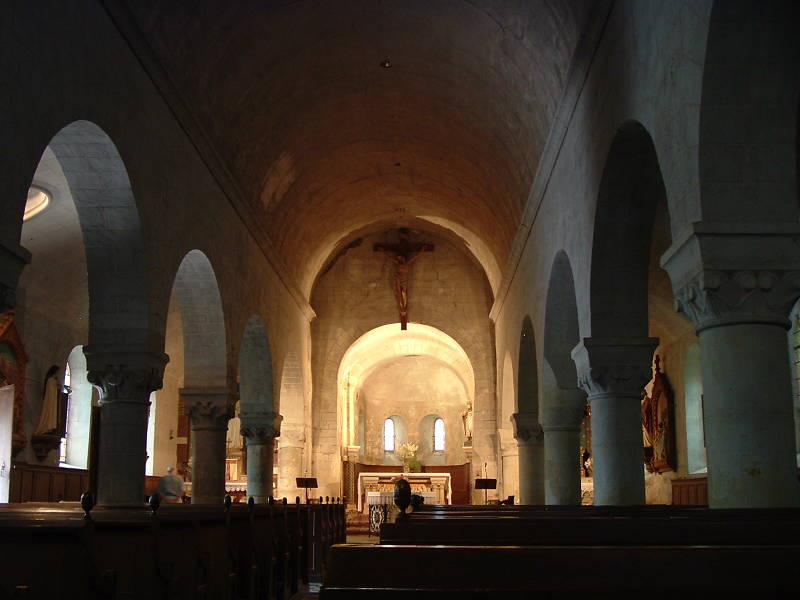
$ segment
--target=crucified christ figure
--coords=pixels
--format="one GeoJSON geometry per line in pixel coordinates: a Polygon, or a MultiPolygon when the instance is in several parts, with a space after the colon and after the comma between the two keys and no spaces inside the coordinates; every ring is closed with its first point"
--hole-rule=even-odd
{"type": "Polygon", "coordinates": [[[408,239],[408,233],[401,231],[401,241],[396,245],[376,244],[373,249],[384,254],[393,261],[395,265],[394,292],[398,305],[401,326],[401,330],[407,330],[408,314],[408,297],[409,277],[412,263],[417,260],[422,253],[428,251],[433,251],[434,247],[430,244],[411,244],[408,239]]]}

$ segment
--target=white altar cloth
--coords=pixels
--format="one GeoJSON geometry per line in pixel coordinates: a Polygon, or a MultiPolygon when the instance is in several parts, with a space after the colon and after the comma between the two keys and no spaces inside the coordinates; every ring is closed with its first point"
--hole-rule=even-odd
{"type": "Polygon", "coordinates": [[[413,482],[414,479],[430,479],[432,490],[419,491],[415,490],[411,492],[423,496],[426,504],[452,504],[451,473],[391,473],[363,472],[359,474],[357,485],[358,511],[362,512],[364,508],[370,504],[386,504],[393,505],[393,490],[367,490],[367,486],[373,486],[378,484],[379,479],[393,478],[402,475],[413,482]],[[370,495],[375,493],[380,494],[386,494],[387,501],[382,501],[382,496],[373,496],[374,500],[370,502],[370,495]]]}

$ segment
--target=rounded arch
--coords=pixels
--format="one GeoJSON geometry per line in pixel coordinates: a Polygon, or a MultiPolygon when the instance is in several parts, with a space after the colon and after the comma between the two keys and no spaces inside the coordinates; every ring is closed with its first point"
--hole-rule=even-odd
{"type": "Polygon", "coordinates": [[[591,335],[595,337],[647,337],[649,329],[648,290],[652,238],[657,206],[666,202],[666,192],[652,138],[645,128],[637,121],[628,121],[618,129],[608,153],[598,193],[593,240],[590,291],[591,335]]]}
{"type": "Polygon", "coordinates": [[[538,396],[539,384],[536,347],[534,330],[530,317],[526,316],[523,321],[520,334],[516,401],[515,412],[539,416],[539,400],[538,396]]]}
{"type": "Polygon", "coordinates": [[[571,357],[572,349],[580,342],[578,316],[573,273],[567,253],[561,250],[555,256],[550,273],[545,312],[544,349],[544,358],[552,370],[558,386],[564,390],[577,387],[577,374],[574,362],[571,357]]]}
{"type": "Polygon", "coordinates": [[[48,146],[59,163],[70,189],[78,215],[86,253],[89,295],[89,348],[93,350],[117,346],[123,331],[126,346],[150,350],[155,340],[150,325],[149,298],[149,282],[139,213],[126,167],[114,143],[102,129],[92,122],[80,120],[67,125],[54,136],[48,146]]]}
{"type": "Polygon", "coordinates": [[[499,412],[499,420],[498,425],[502,428],[510,428],[510,417],[515,411],[516,405],[515,374],[511,351],[507,349],[503,361],[501,400],[501,409],[499,412]]]}
{"type": "Polygon", "coordinates": [[[276,403],[273,398],[273,386],[272,359],[266,330],[262,317],[253,314],[248,320],[245,327],[240,348],[239,359],[240,410],[243,415],[253,412],[277,411],[276,403]]]}
{"type": "Polygon", "coordinates": [[[173,291],[179,301],[183,329],[184,351],[184,387],[224,387],[228,384],[227,371],[227,340],[223,309],[216,276],[210,261],[202,251],[194,249],[187,253],[180,264],[174,280],[173,291]]]}

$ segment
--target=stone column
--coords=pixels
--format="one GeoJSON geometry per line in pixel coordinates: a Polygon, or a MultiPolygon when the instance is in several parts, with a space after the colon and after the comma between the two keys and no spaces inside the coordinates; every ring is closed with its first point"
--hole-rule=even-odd
{"type": "Polygon", "coordinates": [[[275,438],[280,436],[280,425],[283,417],[275,412],[241,414],[242,434],[247,440],[247,495],[253,497],[256,503],[265,503],[273,493],[273,461],[275,438]]]}
{"type": "Polygon", "coordinates": [[[544,453],[543,432],[537,416],[529,413],[513,413],[511,419],[514,429],[514,436],[517,440],[518,446],[520,504],[537,505],[544,504],[544,453]]]}
{"type": "Polygon", "coordinates": [[[545,503],[556,505],[579,505],[581,499],[579,454],[580,450],[580,426],[584,413],[584,407],[586,396],[580,389],[557,389],[547,394],[542,418],[544,437],[545,469],[545,503]]]}
{"type": "Polygon", "coordinates": [[[144,490],[147,428],[151,392],[161,388],[164,368],[168,360],[166,354],[139,352],[95,352],[90,346],[83,350],[87,358],[88,380],[101,389],[101,419],[98,467],[98,504],[102,506],[142,506],[144,502],[144,490]]]}
{"type": "MultiPolygon", "coordinates": [[[[303,455],[305,444],[305,426],[301,423],[283,423],[281,427],[281,434],[279,442],[279,465],[278,484],[281,496],[286,496],[292,503],[297,495],[304,501],[306,491],[296,488],[296,477],[306,477],[306,473],[303,463],[303,455]]],[[[351,502],[355,501],[355,495],[347,499],[351,502]]]]}
{"type": "Polygon", "coordinates": [[[190,418],[192,458],[192,504],[219,504],[223,501],[225,493],[226,438],[228,421],[233,416],[234,396],[228,388],[183,388],[179,390],[185,413],[190,418]]]}
{"type": "Polygon", "coordinates": [[[592,411],[592,439],[595,505],[629,505],[645,503],[643,450],[641,414],[642,391],[652,376],[652,357],[659,340],[653,338],[585,338],[571,353],[576,365],[580,388],[587,392],[592,411]]]}
{"type": "MultiPolygon", "coordinates": [[[[713,508],[800,506],[800,488],[797,478],[792,403],[791,373],[786,332],[789,325],[787,317],[794,299],[800,292],[800,272],[772,270],[718,270],[704,269],[679,288],[676,297],[679,310],[691,318],[699,335],[702,360],[705,434],[709,477],[709,504],[713,508]]],[[[790,250],[797,254],[796,241],[790,250]]]]}

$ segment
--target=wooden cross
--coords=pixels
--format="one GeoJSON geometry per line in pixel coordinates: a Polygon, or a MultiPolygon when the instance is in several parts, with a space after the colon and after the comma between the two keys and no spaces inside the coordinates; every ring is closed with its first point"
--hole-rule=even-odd
{"type": "Polygon", "coordinates": [[[397,244],[375,244],[373,248],[374,252],[382,252],[394,262],[395,266],[394,292],[397,300],[401,326],[401,330],[407,330],[408,314],[408,288],[411,265],[423,252],[434,250],[434,245],[426,243],[414,243],[410,241],[408,229],[399,229],[400,239],[397,244]]]}

